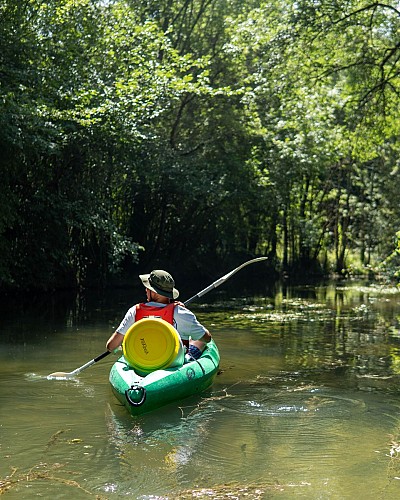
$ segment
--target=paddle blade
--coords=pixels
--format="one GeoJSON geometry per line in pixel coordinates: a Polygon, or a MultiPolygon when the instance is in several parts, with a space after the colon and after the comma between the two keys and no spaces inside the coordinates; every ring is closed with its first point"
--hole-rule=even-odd
{"type": "Polygon", "coordinates": [[[60,372],[55,372],[53,373],[48,375],[47,378],[49,380],[67,380],[72,378],[76,375],[74,373],[60,372]]]}

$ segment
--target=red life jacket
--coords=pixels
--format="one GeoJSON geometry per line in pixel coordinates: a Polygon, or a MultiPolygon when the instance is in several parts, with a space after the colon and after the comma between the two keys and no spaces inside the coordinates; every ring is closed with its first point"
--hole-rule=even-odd
{"type": "Polygon", "coordinates": [[[151,306],[145,303],[137,304],[136,308],[135,321],[137,321],[144,318],[153,317],[161,318],[170,324],[173,325],[174,310],[177,303],[175,302],[168,304],[164,307],[151,306]]]}
{"type": "MultiPolygon", "coordinates": [[[[164,320],[173,326],[174,320],[174,312],[175,308],[178,304],[183,306],[184,304],[177,301],[172,303],[168,304],[164,307],[160,307],[148,305],[149,304],[141,303],[136,305],[135,322],[141,319],[151,317],[155,317],[160,318],[164,320]]],[[[190,345],[188,340],[181,339],[183,344],[187,347],[190,345]]]]}

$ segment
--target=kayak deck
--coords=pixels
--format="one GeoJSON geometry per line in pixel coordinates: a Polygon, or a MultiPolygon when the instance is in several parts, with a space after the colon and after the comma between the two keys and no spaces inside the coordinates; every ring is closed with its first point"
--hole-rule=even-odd
{"type": "Polygon", "coordinates": [[[188,362],[179,367],[156,370],[144,376],[137,373],[127,362],[123,356],[116,361],[111,369],[109,379],[114,395],[128,410],[134,416],[149,412],[168,404],[185,398],[203,391],[211,386],[218,371],[220,358],[218,348],[213,340],[207,346],[199,359],[188,362]]]}

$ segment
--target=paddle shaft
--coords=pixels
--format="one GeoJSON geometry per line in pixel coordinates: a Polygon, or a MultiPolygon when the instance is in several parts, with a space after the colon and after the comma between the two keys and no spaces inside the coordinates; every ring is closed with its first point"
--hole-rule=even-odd
{"type": "MultiPolygon", "coordinates": [[[[187,305],[196,299],[201,297],[210,291],[216,288],[225,282],[236,273],[243,268],[248,265],[253,263],[262,261],[267,259],[267,257],[260,257],[248,261],[242,264],[236,268],[214,282],[210,285],[193,296],[183,303],[187,305]]],[[[62,376],[72,377],[80,373],[87,368],[88,368],[102,359],[109,355],[112,352],[107,350],[101,354],[80,367],[71,372],[67,373],[61,372],[56,372],[47,376],[50,377],[57,378],[57,376],[61,378],[62,376]]]]}
{"type": "Polygon", "coordinates": [[[225,282],[236,273],[240,270],[246,266],[250,264],[268,259],[268,257],[260,257],[248,261],[244,263],[222,277],[217,280],[213,283],[190,298],[183,303],[186,305],[190,303],[194,300],[203,296],[210,291],[216,288],[225,282]]]}
{"type": "Polygon", "coordinates": [[[107,350],[95,358],[78,368],[72,372],[74,375],[78,374],[85,369],[88,368],[110,354],[112,352],[107,350]]]}
{"type": "Polygon", "coordinates": [[[109,355],[112,352],[107,350],[103,353],[95,358],[86,363],[80,367],[71,372],[55,372],[47,376],[48,379],[68,379],[73,377],[102,359],[109,355]]]}

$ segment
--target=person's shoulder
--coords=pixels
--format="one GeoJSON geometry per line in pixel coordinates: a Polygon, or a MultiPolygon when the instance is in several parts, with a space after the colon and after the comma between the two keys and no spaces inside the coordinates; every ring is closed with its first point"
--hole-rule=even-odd
{"type": "Polygon", "coordinates": [[[176,303],[175,307],[175,311],[182,315],[186,314],[187,315],[194,316],[194,313],[189,309],[182,303],[176,303]]]}

